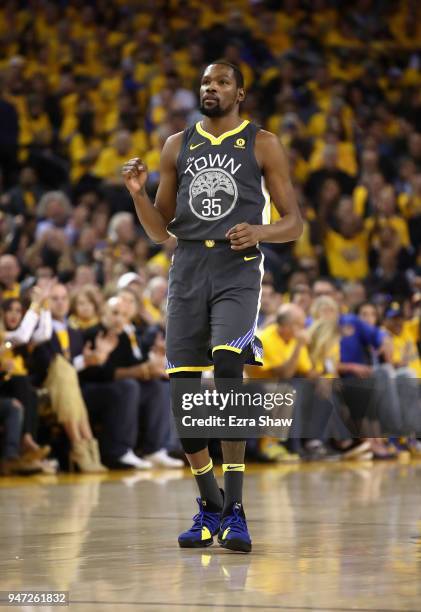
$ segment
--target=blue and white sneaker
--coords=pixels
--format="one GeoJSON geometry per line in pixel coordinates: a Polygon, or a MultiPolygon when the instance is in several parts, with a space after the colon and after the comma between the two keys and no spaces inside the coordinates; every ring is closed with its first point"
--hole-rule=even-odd
{"type": "Polygon", "coordinates": [[[196,500],[199,506],[199,512],[193,518],[193,526],[188,530],[180,534],[178,541],[180,547],[187,548],[196,548],[207,547],[213,544],[213,536],[219,533],[222,510],[216,511],[214,507],[210,508],[209,503],[199,497],[196,500]]]}
{"type": "Polygon", "coordinates": [[[250,552],[252,547],[251,539],[248,530],[244,510],[241,503],[235,502],[222,519],[218,536],[218,542],[223,547],[235,551],[250,552]]]}

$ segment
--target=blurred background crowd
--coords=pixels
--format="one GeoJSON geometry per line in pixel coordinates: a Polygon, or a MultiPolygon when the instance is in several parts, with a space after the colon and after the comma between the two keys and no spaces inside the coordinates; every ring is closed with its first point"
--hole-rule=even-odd
{"type": "Polygon", "coordinates": [[[219,56],[239,65],[244,74],[248,93],[241,115],[276,133],[288,152],[292,176],[305,222],[304,235],[294,244],[263,246],[266,262],[259,326],[265,352],[265,367],[248,372],[249,376],[309,381],[302,390],[302,412],[296,415],[297,430],[285,444],[268,437],[248,446],[255,457],[268,461],[354,457],[388,459],[407,454],[420,455],[416,431],[421,431],[419,401],[421,278],[421,4],[416,0],[266,0],[80,1],[10,0],[0,10],[0,292],[2,326],[0,427],[3,473],[29,473],[76,466],[83,471],[100,471],[112,467],[180,467],[179,448],[171,427],[164,333],[168,270],[176,243],[172,239],[160,247],[150,243],[134,216],[131,200],[121,177],[122,163],[139,155],[149,167],[148,190],[153,197],[159,180],[159,158],[164,139],[198,120],[198,89],[203,68],[219,56]],[[334,422],[345,406],[349,416],[334,422]],[[318,397],[317,407],[311,406],[309,395],[318,397]]]}

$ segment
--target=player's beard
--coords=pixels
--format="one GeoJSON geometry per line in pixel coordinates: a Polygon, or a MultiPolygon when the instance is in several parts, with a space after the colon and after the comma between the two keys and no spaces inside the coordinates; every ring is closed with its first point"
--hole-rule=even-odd
{"type": "Polygon", "coordinates": [[[221,117],[227,114],[227,110],[222,109],[218,102],[217,104],[210,108],[206,108],[204,104],[205,103],[201,103],[199,109],[202,115],[212,118],[215,117],[221,117]]]}

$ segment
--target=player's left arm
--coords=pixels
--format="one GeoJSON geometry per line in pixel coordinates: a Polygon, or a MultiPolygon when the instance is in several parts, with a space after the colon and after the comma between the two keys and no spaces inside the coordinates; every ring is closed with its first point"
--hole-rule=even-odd
{"type": "Polygon", "coordinates": [[[247,223],[238,224],[229,230],[226,235],[230,240],[232,250],[241,250],[254,246],[259,242],[285,243],[298,239],[303,232],[303,223],[296,196],[290,177],[287,156],[277,137],[273,134],[261,129],[256,136],[255,151],[256,158],[261,168],[270,197],[282,218],[274,224],[268,225],[251,225],[247,223]]]}

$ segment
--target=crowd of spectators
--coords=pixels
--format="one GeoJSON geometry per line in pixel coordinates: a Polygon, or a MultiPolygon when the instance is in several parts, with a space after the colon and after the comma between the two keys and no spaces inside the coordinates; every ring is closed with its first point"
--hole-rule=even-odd
{"type": "Polygon", "coordinates": [[[318,409],[320,436],[305,436],[308,406],[297,420],[297,443],[260,442],[257,455],[266,459],[291,460],[294,455],[321,459],[336,455],[387,458],[403,450],[419,453],[417,439],[394,440],[393,449],[381,433],[418,431],[419,389],[409,380],[420,376],[421,230],[421,8],[418,0],[312,0],[223,0],[158,2],[10,0],[0,10],[0,279],[2,322],[0,429],[4,472],[55,470],[51,457],[57,457],[63,467],[77,465],[82,471],[100,471],[117,465],[147,469],[154,464],[177,467],[181,464],[168,453],[179,449],[169,422],[168,382],[164,369],[167,276],[176,240],[153,246],[135,219],[132,204],[121,177],[121,164],[135,155],[145,160],[149,170],[148,189],[152,197],[159,182],[159,153],[166,138],[200,119],[197,94],[202,70],[212,60],[222,56],[242,68],[248,93],[241,114],[277,134],[288,152],[292,176],[305,223],[303,236],[293,245],[264,245],[266,267],[259,320],[266,358],[260,377],[342,379],[342,389],[326,391],[324,407],[318,409]],[[370,392],[387,407],[379,413],[362,414],[360,405],[367,400],[367,388],[351,382],[370,379],[370,392]],[[331,440],[339,403],[349,407],[350,420],[332,449],[331,440]]]}

